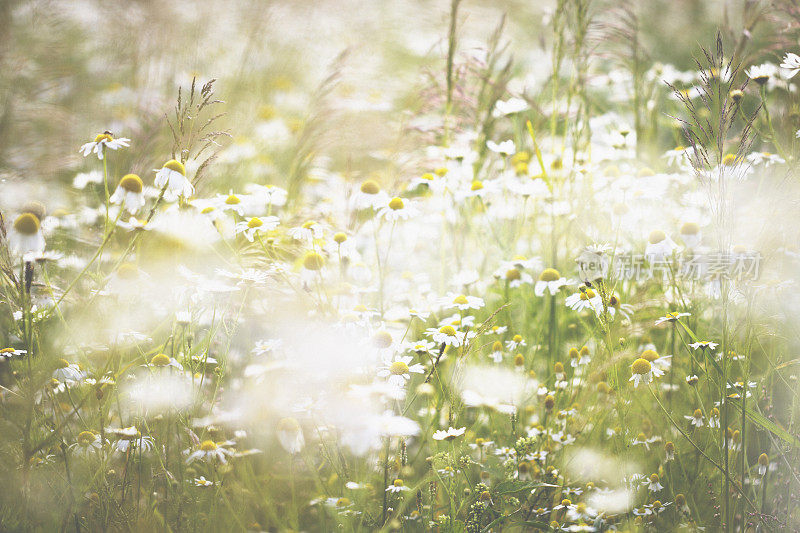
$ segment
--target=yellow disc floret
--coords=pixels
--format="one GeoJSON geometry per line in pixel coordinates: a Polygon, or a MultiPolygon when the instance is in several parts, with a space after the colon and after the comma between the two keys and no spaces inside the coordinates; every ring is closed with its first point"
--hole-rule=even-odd
{"type": "Polygon", "coordinates": [[[394,361],[390,366],[389,370],[392,375],[404,375],[409,373],[409,367],[405,362],[401,361],[394,361]]]}
{"type": "Polygon", "coordinates": [[[631,366],[631,370],[633,374],[645,375],[651,372],[652,367],[651,362],[643,358],[637,358],[631,366]]]}
{"type": "Polygon", "coordinates": [[[201,450],[205,452],[209,452],[213,451],[217,449],[217,445],[214,441],[210,440],[204,440],[200,445],[200,450],[201,450]]]}
{"type": "Polygon", "coordinates": [[[184,165],[178,160],[173,159],[166,162],[162,167],[177,172],[178,172],[184,176],[186,176],[186,170],[184,165]]]}
{"type": "Polygon", "coordinates": [[[556,269],[552,268],[547,268],[540,274],[539,279],[540,281],[551,282],[559,280],[561,278],[561,274],[556,269]]]}
{"type": "Polygon", "coordinates": [[[24,235],[34,235],[40,230],[40,221],[33,213],[23,213],[16,218],[13,225],[15,231],[24,235]]]}
{"type": "Polygon", "coordinates": [[[315,252],[308,252],[303,259],[303,265],[306,269],[314,271],[319,270],[323,267],[324,263],[324,259],[319,253],[315,252]]]}
{"type": "Polygon", "coordinates": [[[658,353],[655,350],[649,349],[643,351],[640,357],[652,363],[654,361],[658,359],[659,357],[658,353]]]}
{"type": "Polygon", "coordinates": [[[160,353],[156,355],[151,359],[151,365],[161,367],[169,365],[170,361],[170,358],[167,354],[160,353]]]}
{"type": "Polygon", "coordinates": [[[388,206],[390,209],[395,210],[400,210],[404,208],[404,202],[402,198],[398,197],[394,197],[389,201],[388,206]]]}
{"type": "Polygon", "coordinates": [[[661,242],[666,239],[666,235],[664,231],[660,230],[655,230],[650,233],[648,241],[652,244],[656,244],[661,242]]]}
{"type": "Polygon", "coordinates": [[[143,189],[143,183],[141,179],[138,175],[134,174],[127,174],[120,180],[119,185],[121,187],[125,190],[129,192],[137,193],[141,193],[143,189]]]}
{"type": "Polygon", "coordinates": [[[367,180],[361,184],[360,189],[362,193],[370,195],[377,195],[380,191],[380,187],[378,183],[374,180],[367,180]]]}

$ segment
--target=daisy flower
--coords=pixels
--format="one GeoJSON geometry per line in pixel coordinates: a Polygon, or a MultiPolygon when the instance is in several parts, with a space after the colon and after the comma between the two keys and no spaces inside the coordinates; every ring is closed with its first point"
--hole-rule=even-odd
{"type": "Polygon", "coordinates": [[[668,461],[674,460],[675,456],[675,444],[671,441],[665,442],[664,448],[665,456],[665,460],[668,461]]]}
{"type": "Polygon", "coordinates": [[[496,103],[492,113],[495,118],[502,116],[519,113],[530,108],[530,106],[526,100],[516,97],[512,97],[505,101],[499,99],[496,103]]]}
{"type": "Polygon", "coordinates": [[[153,357],[148,365],[151,368],[156,369],[158,368],[163,369],[169,367],[175,368],[180,371],[184,371],[182,365],[174,358],[162,353],[159,353],[153,357]]]}
{"type": "Polygon", "coordinates": [[[711,411],[708,419],[708,423],[710,428],[720,428],[720,414],[718,409],[715,406],[711,411]]]}
{"type": "Polygon", "coordinates": [[[270,231],[276,228],[279,224],[279,219],[275,216],[267,216],[265,217],[253,217],[247,220],[236,223],[235,228],[235,233],[237,234],[242,233],[248,241],[253,242],[255,234],[262,232],[270,231]]]}
{"type": "Polygon", "coordinates": [[[191,182],[186,176],[186,170],[184,165],[178,160],[173,159],[166,162],[161,169],[156,169],[155,185],[160,188],[164,188],[174,196],[182,196],[186,198],[193,194],[194,188],[191,182]]]}
{"type": "Polygon", "coordinates": [[[764,86],[772,75],[775,73],[774,65],[766,64],[764,64],[751,66],[745,73],[748,77],[760,86],[764,86]]]}
{"type": "Polygon", "coordinates": [[[460,294],[450,293],[444,297],[439,299],[439,304],[445,309],[449,309],[456,308],[462,311],[472,309],[481,309],[485,304],[482,298],[460,294]]]}
{"type": "Polygon", "coordinates": [[[663,490],[664,486],[660,483],[660,479],[657,473],[653,473],[644,483],[648,488],[649,492],[657,492],[663,490]]]}
{"type": "Polygon", "coordinates": [[[84,376],[84,374],[76,364],[71,364],[64,359],[60,359],[57,364],[57,367],[51,376],[61,382],[67,383],[70,382],[78,382],[82,380],[84,376]]]}
{"type": "Polygon", "coordinates": [[[595,293],[592,289],[582,286],[580,291],[569,296],[565,300],[565,305],[575,311],[581,311],[587,308],[597,311],[602,309],[602,300],[600,296],[595,293]]]}
{"type": "Polygon", "coordinates": [[[655,230],[650,233],[648,240],[648,243],[645,249],[645,258],[651,263],[663,261],[666,257],[670,256],[678,247],[676,243],[666,235],[666,233],[661,230],[655,230]]]}
{"type": "Polygon", "coordinates": [[[135,174],[126,174],[120,181],[115,191],[109,199],[111,203],[123,205],[132,216],[135,213],[144,206],[146,201],[143,192],[143,183],[140,177],[135,174]]]}
{"type": "Polygon", "coordinates": [[[691,425],[697,428],[705,426],[701,409],[695,409],[692,415],[684,415],[684,418],[690,421],[691,425]]]}
{"type": "Polygon", "coordinates": [[[277,433],[278,439],[282,447],[290,454],[297,454],[305,447],[305,441],[302,429],[296,419],[288,417],[280,420],[278,424],[278,429],[277,433]]]}
{"type": "Polygon", "coordinates": [[[433,433],[432,438],[435,440],[440,441],[444,440],[449,441],[453,440],[458,437],[463,436],[466,430],[466,427],[456,428],[450,427],[446,430],[439,430],[433,433]]]}
{"type": "Polygon", "coordinates": [[[195,486],[203,488],[207,488],[213,486],[215,482],[207,480],[204,476],[200,476],[199,478],[194,478],[193,482],[195,486]]]}
{"type": "Polygon", "coordinates": [[[758,458],[758,473],[762,476],[766,475],[768,468],[770,463],[768,455],[766,453],[762,453],[758,458]]]}
{"type": "Polygon", "coordinates": [[[489,140],[486,143],[486,147],[491,151],[495,153],[506,155],[510,155],[516,151],[515,145],[513,140],[509,139],[510,140],[503,141],[499,143],[489,140]]]}
{"type": "Polygon", "coordinates": [[[516,333],[510,340],[505,341],[506,348],[509,350],[515,350],[520,347],[527,346],[526,342],[522,336],[516,333]]]}
{"type": "Polygon", "coordinates": [[[409,356],[400,356],[390,363],[379,369],[377,374],[379,377],[386,378],[389,384],[398,387],[404,387],[405,383],[411,378],[410,373],[416,373],[420,374],[424,373],[424,366],[421,364],[410,364],[414,357],[409,356]]]}
{"type": "Polygon", "coordinates": [[[409,487],[405,486],[403,480],[398,478],[394,480],[394,482],[386,488],[386,492],[395,493],[399,493],[405,491],[410,491],[409,487]]]}
{"type": "Polygon", "coordinates": [[[9,359],[9,358],[27,354],[26,350],[15,349],[11,347],[0,349],[0,358],[5,359],[9,359]]]}
{"type": "Polygon", "coordinates": [[[122,147],[129,147],[130,138],[122,138],[114,139],[112,135],[109,131],[105,132],[97,135],[93,141],[83,144],[79,150],[85,158],[92,153],[96,154],[99,160],[104,159],[104,153],[106,148],[116,150],[122,147]]]}
{"type": "MultiPolygon", "coordinates": [[[[196,460],[200,460],[208,462],[212,462],[217,461],[227,465],[227,457],[232,455],[232,451],[220,446],[212,440],[206,440],[201,442],[198,449],[187,456],[186,463],[189,464],[196,460]]],[[[185,450],[184,453],[188,454],[190,450],[185,450]]]]}
{"type": "Polygon", "coordinates": [[[661,440],[659,436],[653,436],[648,438],[644,433],[639,433],[631,442],[632,445],[642,445],[649,450],[649,445],[658,441],[661,440]]]}
{"type": "Polygon", "coordinates": [[[684,312],[668,312],[665,316],[661,317],[655,321],[655,325],[659,325],[665,322],[673,322],[677,321],[681,318],[686,316],[690,316],[690,313],[684,312]]]}
{"type": "Polygon", "coordinates": [[[653,381],[653,372],[651,363],[647,359],[639,358],[632,363],[631,368],[632,375],[629,381],[634,381],[634,388],[638,387],[641,382],[647,384],[653,381]]]}
{"type": "Polygon", "coordinates": [[[430,328],[426,330],[426,334],[430,336],[436,344],[444,344],[450,346],[458,347],[462,345],[467,337],[466,333],[456,330],[452,325],[446,325],[439,328],[430,328]]]}
{"type": "Polygon", "coordinates": [[[680,229],[680,235],[683,242],[688,249],[695,249],[698,245],[699,247],[702,237],[699,225],[694,222],[685,222],[680,229]]]}
{"type": "Polygon", "coordinates": [[[309,220],[300,226],[288,230],[287,233],[292,239],[299,240],[312,241],[315,239],[321,238],[324,234],[324,229],[322,225],[314,221],[309,220]]]}
{"type": "Polygon", "coordinates": [[[555,295],[559,290],[562,287],[569,284],[569,282],[566,278],[562,277],[558,270],[552,268],[548,268],[542,271],[534,287],[534,292],[536,296],[543,296],[545,289],[549,291],[551,295],[555,295]]]}
{"type": "Polygon", "coordinates": [[[414,205],[409,200],[398,197],[394,197],[385,205],[379,209],[378,214],[381,218],[391,222],[395,222],[399,220],[406,220],[417,215],[418,211],[414,205]]]}
{"type": "Polygon", "coordinates": [[[79,452],[85,454],[99,450],[102,448],[102,443],[100,435],[90,431],[81,431],[78,435],[75,443],[70,447],[79,452]]]}
{"type": "Polygon", "coordinates": [[[690,347],[696,350],[701,349],[713,351],[717,348],[718,344],[710,341],[699,341],[694,343],[689,344],[690,347]]]}
{"type": "Polygon", "coordinates": [[[790,79],[794,77],[800,70],[800,57],[799,55],[789,52],[784,56],[783,61],[780,65],[781,68],[788,70],[786,77],[790,79]]]}
{"type": "Polygon", "coordinates": [[[383,206],[389,204],[389,198],[387,194],[380,189],[380,185],[374,180],[369,179],[363,182],[360,186],[358,191],[353,196],[353,203],[355,208],[360,210],[365,209],[379,209],[383,206]]]}
{"type": "Polygon", "coordinates": [[[45,244],[45,240],[41,230],[40,219],[33,213],[26,212],[21,214],[17,217],[8,233],[8,240],[10,249],[20,256],[32,255],[39,255],[44,252],[45,244]]]}
{"type": "Polygon", "coordinates": [[[492,351],[488,356],[496,363],[501,363],[504,355],[503,350],[503,344],[499,341],[495,341],[492,346],[492,351]]]}
{"type": "Polygon", "coordinates": [[[671,356],[667,356],[661,357],[654,349],[645,349],[640,356],[640,357],[651,363],[654,377],[660,377],[664,375],[665,371],[669,368],[671,360],[671,356]]]}

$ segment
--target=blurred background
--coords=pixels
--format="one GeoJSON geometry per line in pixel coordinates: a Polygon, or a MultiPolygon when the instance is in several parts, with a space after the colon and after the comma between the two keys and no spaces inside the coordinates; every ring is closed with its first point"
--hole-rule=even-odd
{"type": "MultiPolygon", "coordinates": [[[[416,139],[406,133],[426,130],[419,117],[444,81],[450,1],[259,1],[107,1],[3,0],[0,6],[0,178],[5,188],[0,207],[36,196],[39,201],[67,193],[54,184],[68,183],[90,163],[78,155],[77,148],[104,130],[132,139],[136,148],[117,160],[128,171],[146,174],[167,155],[171,141],[164,117],[173,111],[179,87],[216,78],[217,97],[224,101],[225,116],[216,127],[230,133],[229,148],[208,181],[225,189],[245,180],[282,184],[299,150],[317,162],[333,157],[340,170],[380,168],[416,139]],[[236,164],[245,159],[260,164],[236,164]],[[23,180],[25,188],[13,186],[23,180]]],[[[615,25],[631,16],[637,26],[645,69],[660,62],[688,70],[701,45],[710,45],[718,27],[733,41],[761,42],[746,49],[763,50],[779,38],[782,21],[762,16],[759,2],[672,0],[644,2],[629,6],[597,0],[590,7],[598,16],[588,44],[595,50],[589,70],[618,60],[612,47],[615,25]]],[[[479,55],[504,21],[500,40],[512,62],[509,92],[536,98],[535,90],[550,74],[549,48],[553,30],[546,25],[557,2],[465,1],[459,6],[459,56],[479,55]]],[[[404,162],[394,159],[392,166],[401,168],[404,162]]]]}

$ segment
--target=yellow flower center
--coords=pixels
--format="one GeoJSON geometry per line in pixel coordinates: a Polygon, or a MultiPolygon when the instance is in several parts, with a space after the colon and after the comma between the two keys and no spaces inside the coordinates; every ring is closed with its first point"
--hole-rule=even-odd
{"type": "Polygon", "coordinates": [[[502,343],[499,341],[495,341],[492,346],[492,351],[494,352],[498,352],[502,351],[503,347],[502,343]]]}
{"type": "Polygon", "coordinates": [[[647,374],[651,371],[652,367],[651,362],[643,358],[637,358],[631,366],[631,370],[633,374],[643,375],[647,374]]]}
{"type": "Polygon", "coordinates": [[[655,483],[659,482],[660,479],[658,475],[654,473],[650,477],[650,482],[655,483]]]}
{"type": "Polygon", "coordinates": [[[103,134],[99,134],[95,137],[94,142],[97,143],[105,141],[105,142],[109,142],[113,140],[113,138],[110,134],[106,133],[101,133],[103,134]]]}
{"type": "Polygon", "coordinates": [[[562,363],[560,362],[556,362],[554,365],[554,372],[558,374],[564,373],[564,367],[562,363]]]}
{"type": "Polygon", "coordinates": [[[540,281],[551,282],[559,280],[561,277],[560,272],[553,268],[547,268],[540,274],[539,279],[540,281]]]}
{"type": "Polygon", "coordinates": [[[185,167],[180,161],[173,159],[165,163],[162,168],[164,168],[178,172],[184,176],[186,176],[186,172],[185,167]]]}
{"type": "Polygon", "coordinates": [[[395,210],[400,210],[404,208],[404,204],[403,199],[398,197],[394,197],[389,201],[388,205],[390,209],[395,210]]]}
{"type": "Polygon", "coordinates": [[[524,357],[521,353],[517,353],[515,357],[514,362],[515,366],[519,367],[524,365],[525,362],[524,357]]]}
{"type": "Polygon", "coordinates": [[[581,292],[580,297],[580,299],[586,301],[595,297],[596,296],[593,290],[591,289],[586,289],[585,291],[581,292]]]}
{"type": "Polygon", "coordinates": [[[39,219],[33,213],[23,213],[17,217],[13,225],[15,231],[24,235],[34,235],[39,231],[40,225],[39,219]]]}
{"type": "Polygon", "coordinates": [[[387,348],[391,346],[393,341],[392,337],[390,333],[386,331],[379,331],[373,336],[372,340],[374,344],[380,348],[387,348]]]}
{"type": "Polygon", "coordinates": [[[737,158],[737,154],[726,154],[723,158],[721,162],[722,166],[733,166],[736,162],[737,158]]]}
{"type": "Polygon", "coordinates": [[[769,459],[766,453],[762,453],[759,457],[758,460],[758,464],[761,466],[768,466],[769,464],[769,459]]]}
{"type": "Polygon", "coordinates": [[[641,358],[646,360],[652,363],[654,361],[659,358],[659,356],[656,351],[651,349],[647,349],[646,351],[645,349],[641,355],[641,358]]]}
{"type": "Polygon", "coordinates": [[[380,187],[378,183],[374,180],[367,180],[361,184],[360,189],[362,193],[370,195],[377,195],[380,191],[380,187]]]}
{"type": "Polygon", "coordinates": [[[200,450],[207,452],[213,451],[217,449],[217,444],[211,440],[206,440],[202,442],[200,446],[200,450]]]}
{"type": "Polygon", "coordinates": [[[83,431],[77,436],[77,441],[80,445],[87,446],[95,441],[95,434],[90,431],[83,431]]]}
{"type": "Polygon", "coordinates": [[[169,365],[171,360],[169,356],[160,352],[159,354],[155,355],[151,360],[151,365],[161,367],[169,365]]]}
{"type": "Polygon", "coordinates": [[[308,252],[304,257],[303,261],[303,265],[306,269],[314,271],[320,270],[324,264],[324,259],[319,253],[313,252],[308,252]]]}
{"type": "Polygon", "coordinates": [[[139,274],[138,268],[134,265],[130,263],[123,263],[117,271],[117,276],[121,279],[130,280],[138,278],[139,274]]]}
{"type": "Polygon", "coordinates": [[[567,507],[572,505],[572,504],[571,500],[567,499],[562,499],[561,504],[563,506],[567,507]]]}
{"type": "Polygon", "coordinates": [[[516,281],[521,279],[521,274],[519,270],[515,268],[512,268],[507,271],[505,276],[507,281],[511,282],[512,281],[516,281]]]}
{"type": "Polygon", "coordinates": [[[442,177],[448,173],[448,169],[445,167],[440,167],[436,169],[435,168],[434,172],[437,176],[442,177]]]}
{"type": "Polygon", "coordinates": [[[468,303],[468,298],[464,295],[459,295],[454,298],[453,303],[456,304],[460,305],[464,305],[468,303]]]}
{"type": "Polygon", "coordinates": [[[347,236],[345,233],[341,232],[336,232],[338,233],[334,234],[333,239],[337,244],[341,244],[347,240],[347,236]]]}
{"type": "Polygon", "coordinates": [[[701,419],[702,417],[702,412],[700,409],[696,409],[693,413],[693,417],[696,419],[701,419]]]}
{"type": "Polygon", "coordinates": [[[299,424],[296,419],[289,417],[288,418],[284,418],[279,421],[278,428],[280,431],[289,432],[297,432],[300,428],[299,424]]]}
{"type": "Polygon", "coordinates": [[[664,231],[660,230],[655,230],[650,233],[649,238],[649,242],[652,244],[656,244],[661,242],[666,239],[666,235],[664,231]]]}
{"type": "Polygon", "coordinates": [[[681,235],[697,235],[699,232],[699,224],[692,222],[688,222],[683,224],[680,230],[681,235]]]}
{"type": "Polygon", "coordinates": [[[240,199],[236,196],[232,194],[226,198],[225,203],[228,205],[236,205],[240,203],[240,199]]]}
{"type": "Polygon", "coordinates": [[[397,487],[403,487],[404,485],[404,483],[402,479],[395,479],[393,483],[394,486],[397,487]]]}
{"type": "Polygon", "coordinates": [[[477,191],[483,189],[484,187],[482,182],[478,180],[476,180],[472,182],[471,187],[471,191],[477,191]]]}
{"type": "Polygon", "coordinates": [[[409,373],[409,367],[405,362],[401,361],[394,361],[390,366],[389,370],[392,375],[404,375],[409,373]]]}
{"type": "Polygon", "coordinates": [[[143,183],[139,176],[135,174],[127,174],[120,180],[119,185],[121,187],[125,190],[129,192],[137,193],[141,193],[143,189],[143,183]]]}
{"type": "Polygon", "coordinates": [[[440,328],[439,331],[441,333],[450,336],[454,336],[456,335],[456,331],[454,327],[452,326],[447,325],[440,328]]]}
{"type": "Polygon", "coordinates": [[[0,353],[12,353],[15,351],[14,348],[11,348],[10,347],[6,348],[0,349],[0,353]]]}
{"type": "Polygon", "coordinates": [[[260,227],[264,224],[263,223],[260,218],[254,217],[248,221],[247,226],[247,227],[251,229],[260,227]]]}
{"type": "Polygon", "coordinates": [[[343,498],[339,498],[336,502],[336,506],[339,507],[346,507],[350,505],[351,505],[351,500],[345,497],[341,497],[343,498]]]}

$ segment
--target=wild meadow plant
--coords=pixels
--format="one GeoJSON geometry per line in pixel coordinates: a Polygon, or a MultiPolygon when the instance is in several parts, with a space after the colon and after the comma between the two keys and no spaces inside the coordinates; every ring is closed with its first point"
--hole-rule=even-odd
{"type": "MultiPolygon", "coordinates": [[[[519,28],[513,9],[489,24],[486,40],[477,45],[465,26],[479,8],[464,0],[451,0],[431,60],[411,93],[391,100],[345,84],[354,50],[339,51],[307,96],[279,75],[258,78],[261,25],[246,8],[248,43],[232,77],[180,83],[175,107],[157,107],[140,128],[83,132],[85,140],[68,149],[78,162],[43,188],[3,173],[0,231],[0,530],[43,531],[790,531],[800,529],[800,447],[798,371],[798,142],[799,11],[792,4],[727,6],[717,34],[704,35],[681,67],[655,61],[644,7],[581,0],[558,0],[543,14],[534,60],[519,59],[509,32],[519,28]],[[244,115],[227,113],[236,103],[216,94],[228,82],[247,103],[266,85],[276,95],[244,115]],[[353,128],[384,141],[382,149],[348,148],[353,128]],[[779,25],[784,31],[771,41],[763,35],[779,25]]],[[[8,4],[0,13],[11,28],[34,12],[8,4]]],[[[4,116],[28,112],[9,91],[4,116]]],[[[383,50],[387,61],[402,63],[397,50],[383,50]]],[[[1,169],[12,168],[17,158],[3,156],[1,169]]]]}

